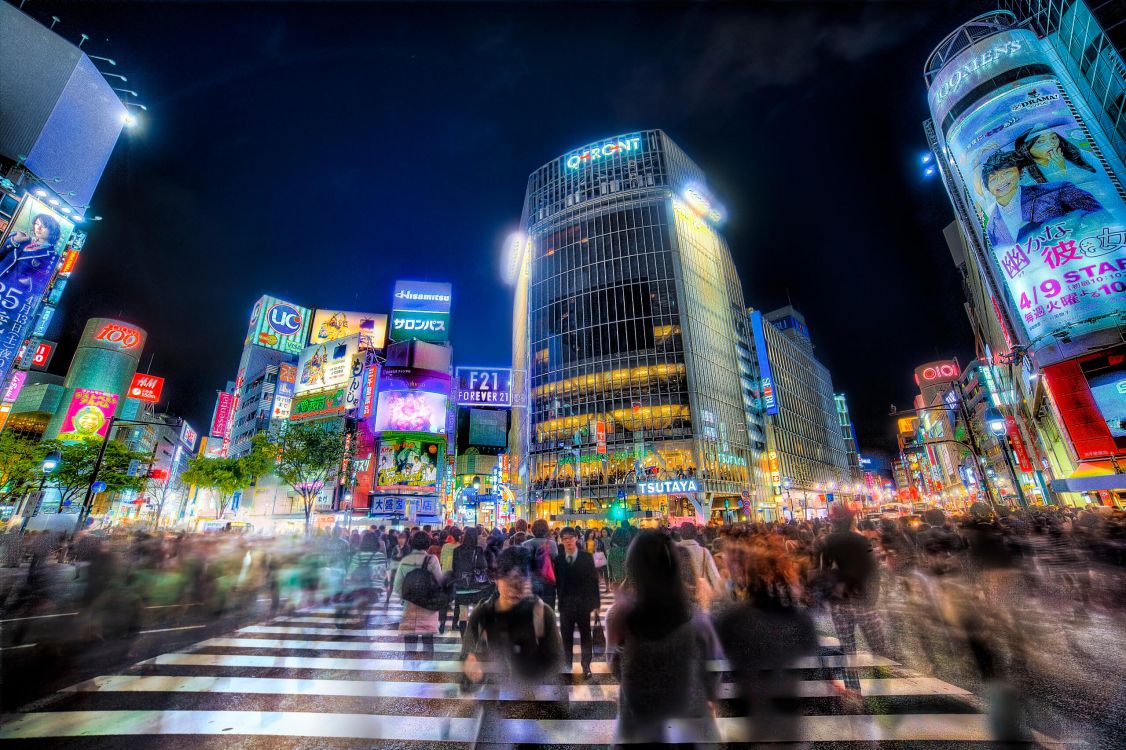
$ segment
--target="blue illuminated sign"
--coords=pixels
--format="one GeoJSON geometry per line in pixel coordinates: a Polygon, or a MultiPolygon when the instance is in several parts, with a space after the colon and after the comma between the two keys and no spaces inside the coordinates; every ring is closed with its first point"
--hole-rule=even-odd
{"type": "Polygon", "coordinates": [[[568,169],[576,170],[584,165],[623,154],[627,154],[641,150],[641,136],[629,136],[628,137],[611,139],[567,156],[565,162],[568,169]]]}
{"type": "Polygon", "coordinates": [[[761,379],[762,401],[766,415],[772,415],[777,414],[779,410],[777,396],[775,391],[773,378],[766,349],[765,338],[761,313],[756,310],[751,313],[751,322],[756,352],[760,367],[761,379]]]}

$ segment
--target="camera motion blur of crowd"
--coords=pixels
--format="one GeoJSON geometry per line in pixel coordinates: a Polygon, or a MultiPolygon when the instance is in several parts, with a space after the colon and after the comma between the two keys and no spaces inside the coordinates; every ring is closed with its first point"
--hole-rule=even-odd
{"type": "MultiPolygon", "coordinates": [[[[394,600],[403,603],[397,628],[423,659],[434,658],[435,635],[460,634],[461,692],[479,697],[482,732],[499,717],[489,698],[501,690],[534,693],[564,719],[569,709],[561,680],[592,681],[592,667],[602,661],[618,684],[617,735],[623,743],[717,740],[720,718],[745,717],[736,739],[767,742],[801,735],[802,704],[795,699],[799,667],[825,675],[841,711],[859,710],[868,696],[855,656],[861,637],[869,653],[972,687],[984,700],[996,741],[1030,741],[1028,717],[1038,708],[1030,680],[1051,670],[1061,652],[1097,670],[1104,655],[1077,637],[1077,622],[1118,619],[1126,594],[1126,514],[1107,508],[992,511],[981,505],[961,516],[930,509],[921,516],[866,514],[840,506],[826,519],[786,523],[636,528],[624,521],[616,528],[551,527],[544,519],[503,528],[335,528],[309,537],[263,538],[233,534],[79,534],[72,538],[46,533],[3,535],[2,619],[5,662],[37,665],[35,679],[49,683],[90,660],[131,656],[138,634],[236,626],[311,607],[330,608],[339,627],[360,628],[394,600]],[[581,671],[569,673],[576,653],[581,671]]],[[[4,703],[9,708],[26,700],[26,681],[4,680],[4,703]]]]}

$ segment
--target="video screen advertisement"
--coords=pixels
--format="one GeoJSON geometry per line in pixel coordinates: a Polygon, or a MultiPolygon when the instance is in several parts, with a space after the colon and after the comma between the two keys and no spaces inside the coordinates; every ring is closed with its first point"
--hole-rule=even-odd
{"type": "Polygon", "coordinates": [[[1044,368],[1044,384],[1050,395],[1049,402],[1069,436],[1077,458],[1081,461],[1104,459],[1126,452],[1126,346],[1119,346],[1108,351],[1058,363],[1044,368]]]}
{"type": "MultiPolygon", "coordinates": [[[[946,144],[962,177],[986,239],[995,277],[1006,289],[1013,318],[1019,320],[1033,351],[1057,345],[1038,360],[1042,366],[1069,356],[1059,347],[1057,336],[1075,338],[1116,326],[1119,312],[1126,306],[1126,206],[1106,171],[1100,153],[1071,109],[1059,80],[1051,72],[1043,58],[1028,49],[1040,43],[1027,31],[991,36],[988,49],[980,54],[976,45],[948,64],[954,72],[976,61],[978,70],[995,67],[998,74],[1016,58],[1026,63],[998,81],[1026,71],[1033,74],[991,89],[942,127],[946,144]]],[[[932,110],[944,111],[950,101],[936,107],[936,98],[944,91],[969,92],[945,80],[931,88],[932,110]]]]}
{"type": "Polygon", "coordinates": [[[449,375],[439,372],[402,367],[385,367],[380,375],[380,383],[375,414],[375,432],[402,431],[442,434],[446,432],[448,398],[450,383],[449,375]]]}
{"type": "Polygon", "coordinates": [[[296,355],[300,355],[305,347],[311,322],[311,310],[267,295],[263,295],[255,304],[250,317],[248,334],[245,343],[273,349],[296,355]]]}
{"type": "Polygon", "coordinates": [[[458,409],[457,420],[457,445],[459,452],[472,448],[482,455],[496,455],[504,452],[507,448],[510,410],[504,409],[462,407],[458,409]]]}
{"type": "Polygon", "coordinates": [[[0,375],[7,371],[33,323],[37,308],[74,230],[74,224],[34,197],[28,195],[24,197],[0,239],[0,375]]]}
{"type": "Polygon", "coordinates": [[[346,384],[352,376],[352,367],[355,358],[360,349],[360,337],[358,333],[346,338],[310,345],[302,351],[297,367],[296,394],[300,395],[311,391],[320,390],[346,384]]]}
{"type": "Polygon", "coordinates": [[[377,475],[377,482],[381,490],[395,490],[418,491],[431,493],[437,490],[438,462],[444,454],[441,442],[416,437],[401,437],[385,438],[380,441],[377,475]]]}
{"type": "Polygon", "coordinates": [[[384,348],[386,342],[387,324],[387,315],[380,314],[318,309],[314,315],[310,331],[309,344],[321,344],[355,335],[359,336],[359,348],[363,350],[384,348]]]}

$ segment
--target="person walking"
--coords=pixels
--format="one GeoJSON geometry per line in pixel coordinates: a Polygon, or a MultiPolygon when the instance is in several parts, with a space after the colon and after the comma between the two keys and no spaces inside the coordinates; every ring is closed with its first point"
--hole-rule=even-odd
{"type": "Polygon", "coordinates": [[[398,631],[407,635],[406,644],[422,643],[423,659],[432,659],[434,652],[434,634],[440,632],[439,619],[440,605],[431,608],[410,600],[414,595],[412,590],[427,588],[433,590],[444,586],[445,578],[437,558],[427,552],[431,542],[430,534],[417,530],[410,538],[411,552],[402,558],[396,571],[393,587],[395,593],[403,598],[404,608],[398,631]],[[424,581],[416,587],[413,581],[408,582],[407,577],[417,571],[421,574],[429,573],[433,580],[428,584],[424,581]]]}
{"type": "Polygon", "coordinates": [[[696,605],[703,611],[707,611],[714,597],[723,593],[726,587],[711,552],[697,541],[698,533],[697,528],[693,523],[685,522],[680,527],[681,540],[677,543],[680,553],[685,559],[685,568],[682,573],[689,588],[690,595],[696,605]]]}
{"type": "Polygon", "coordinates": [[[452,577],[454,582],[453,601],[453,624],[462,631],[460,616],[462,607],[469,609],[491,593],[492,585],[489,574],[488,558],[485,550],[479,542],[479,529],[475,527],[468,527],[463,534],[460,545],[454,550],[452,557],[452,577]]]}
{"type": "Polygon", "coordinates": [[[555,560],[556,587],[559,619],[565,663],[569,672],[573,667],[573,631],[578,628],[581,646],[581,662],[584,678],[591,679],[592,675],[590,668],[593,656],[593,644],[591,626],[591,613],[600,607],[599,576],[592,555],[580,548],[577,530],[566,526],[559,534],[563,549],[555,560]]]}
{"type": "Polygon", "coordinates": [[[554,540],[549,537],[549,527],[547,521],[543,519],[538,519],[533,522],[532,527],[533,538],[525,540],[522,545],[532,554],[532,572],[533,592],[551,606],[555,606],[556,582],[552,563],[558,554],[558,546],[554,540]]]}
{"type": "Polygon", "coordinates": [[[719,741],[713,706],[718,694],[719,673],[709,669],[709,663],[720,658],[719,642],[708,619],[694,610],[679,570],[681,557],[672,539],[659,531],[643,530],[634,538],[626,557],[626,574],[631,585],[622,591],[607,616],[607,641],[612,671],[619,680],[618,738],[623,743],[665,743],[671,739],[667,731],[672,720],[683,725],[702,743],[719,741]]]}

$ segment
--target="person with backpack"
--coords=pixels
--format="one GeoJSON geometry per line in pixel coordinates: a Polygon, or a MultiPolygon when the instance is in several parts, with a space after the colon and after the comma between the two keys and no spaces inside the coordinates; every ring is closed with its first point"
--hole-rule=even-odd
{"type": "Polygon", "coordinates": [[[410,538],[411,551],[400,561],[394,580],[393,589],[403,600],[404,608],[398,631],[408,635],[407,644],[418,642],[420,638],[410,636],[421,636],[424,658],[433,658],[433,634],[441,632],[439,614],[446,605],[445,577],[437,557],[427,552],[432,540],[429,534],[423,531],[416,531],[410,538]]]}
{"type": "Polygon", "coordinates": [[[452,578],[454,583],[453,602],[453,621],[456,628],[460,625],[460,615],[462,606],[468,608],[476,604],[491,593],[492,585],[489,573],[488,557],[485,550],[479,543],[479,528],[468,527],[462,536],[460,545],[452,552],[452,578]]]}
{"type": "Polygon", "coordinates": [[[553,562],[558,555],[558,544],[548,535],[549,529],[548,522],[544,519],[537,519],[532,525],[533,538],[525,540],[522,546],[532,554],[532,583],[534,593],[550,606],[554,607],[556,594],[556,581],[553,562]]]}

